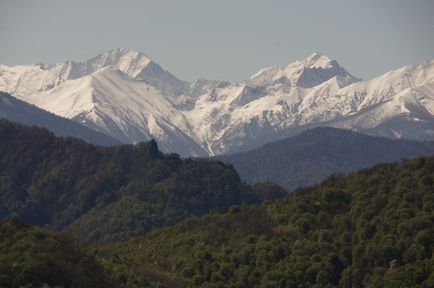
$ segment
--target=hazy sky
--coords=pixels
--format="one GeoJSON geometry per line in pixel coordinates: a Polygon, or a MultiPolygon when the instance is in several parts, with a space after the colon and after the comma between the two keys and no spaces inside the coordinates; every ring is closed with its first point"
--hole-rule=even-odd
{"type": "Polygon", "coordinates": [[[304,58],[317,50],[336,60],[355,76],[368,79],[394,68],[434,58],[434,0],[302,0],[298,1],[280,0],[200,0],[112,1],[106,0],[92,1],[64,0],[12,1],[0,0],[0,63],[10,65],[34,63],[38,62],[49,63],[66,60],[84,60],[112,48],[122,47],[143,51],[151,58],[181,79],[205,78],[235,81],[247,78],[261,68],[274,65],[285,66],[290,62],[304,58]]]}

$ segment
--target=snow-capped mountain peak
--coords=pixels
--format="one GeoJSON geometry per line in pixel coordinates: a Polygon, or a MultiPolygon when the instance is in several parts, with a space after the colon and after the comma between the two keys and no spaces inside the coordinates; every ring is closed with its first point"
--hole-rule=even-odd
{"type": "Polygon", "coordinates": [[[95,72],[107,66],[112,66],[133,78],[144,81],[161,90],[167,93],[177,94],[181,94],[187,86],[185,82],[178,79],[169,72],[165,70],[159,65],[150,59],[147,55],[142,52],[121,48],[117,49],[109,50],[85,62],[84,65],[91,73],[95,72]]]}
{"type": "Polygon", "coordinates": [[[110,50],[88,61],[90,65],[95,67],[95,71],[98,69],[109,66],[115,66],[121,71],[130,76],[134,78],[152,61],[147,55],[142,52],[132,50],[128,50],[124,48],[120,48],[116,49],[110,50]]]}
{"type": "Polygon", "coordinates": [[[113,66],[125,73],[134,78],[135,78],[152,60],[143,53],[132,50],[128,50],[124,48],[116,48],[118,49],[109,50],[102,53],[95,57],[83,62],[68,61],[61,63],[50,64],[43,68],[59,75],[63,80],[75,79],[97,72],[102,69],[109,66],[113,66]]]}
{"type": "Polygon", "coordinates": [[[308,57],[301,61],[297,61],[288,65],[284,70],[283,74],[290,80],[293,86],[305,88],[310,88],[325,82],[334,77],[338,76],[346,79],[346,83],[350,84],[359,80],[353,76],[337,63],[339,62],[331,59],[325,55],[317,52],[315,52],[308,57]]]}
{"type": "Polygon", "coordinates": [[[308,57],[302,60],[293,62],[282,68],[275,66],[269,67],[261,70],[255,74],[246,81],[247,84],[254,87],[267,85],[279,81],[285,80],[290,86],[295,87],[310,88],[325,82],[333,77],[339,76],[347,79],[341,82],[350,84],[359,80],[351,75],[334,60],[333,60],[321,53],[315,52],[308,57]]]}
{"type": "Polygon", "coordinates": [[[332,66],[332,62],[335,60],[332,60],[327,56],[323,54],[318,52],[315,52],[301,62],[303,63],[303,66],[310,68],[321,68],[325,69],[333,67],[332,66]]]}

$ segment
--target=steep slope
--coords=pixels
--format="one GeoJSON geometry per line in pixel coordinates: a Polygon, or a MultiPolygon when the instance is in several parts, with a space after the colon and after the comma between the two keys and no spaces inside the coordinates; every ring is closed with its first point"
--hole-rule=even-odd
{"type": "Polygon", "coordinates": [[[207,154],[189,135],[194,134],[185,116],[158,90],[142,81],[132,79],[122,72],[112,67],[108,67],[76,80],[70,80],[52,89],[37,95],[27,98],[28,101],[44,109],[74,120],[95,130],[112,136],[126,143],[134,143],[148,139],[155,139],[164,151],[176,152],[183,155],[203,156],[207,154]]]}
{"type": "Polygon", "coordinates": [[[47,130],[35,127],[29,127],[0,120],[0,189],[0,219],[7,217],[16,217],[32,223],[65,229],[71,233],[87,240],[104,241],[118,240],[140,234],[151,229],[175,223],[183,219],[225,209],[230,206],[246,203],[254,203],[270,198],[280,197],[287,194],[284,189],[276,186],[250,187],[242,182],[234,169],[220,162],[208,160],[181,159],[175,154],[165,155],[160,152],[155,141],[133,145],[124,145],[112,147],[102,147],[88,144],[82,141],[70,138],[57,138],[47,130]]]}
{"type": "Polygon", "coordinates": [[[10,121],[16,122],[27,125],[34,125],[45,128],[53,132],[58,136],[69,136],[82,139],[89,143],[105,146],[121,145],[123,143],[104,134],[95,131],[68,119],[60,117],[56,115],[26,103],[13,97],[6,93],[0,92],[0,118],[4,118],[10,121]]]}
{"type": "Polygon", "coordinates": [[[403,140],[394,140],[378,137],[369,136],[341,129],[322,127],[308,130],[290,138],[271,143],[250,151],[216,157],[221,161],[233,165],[243,179],[250,183],[267,180],[278,184],[291,191],[297,188],[319,183],[332,173],[347,173],[372,166],[376,164],[396,161],[421,155],[434,155],[434,142],[422,142],[403,140]]]}
{"type": "Polygon", "coordinates": [[[298,191],[286,199],[248,207],[232,207],[226,214],[214,214],[187,220],[168,228],[155,230],[144,236],[110,247],[111,251],[130,264],[131,272],[137,267],[151,266],[189,278],[188,287],[411,287],[426,288],[434,286],[433,254],[434,222],[434,197],[433,193],[434,157],[416,159],[397,164],[386,164],[342,178],[331,178],[318,186],[298,191]]]}
{"type": "Polygon", "coordinates": [[[120,140],[133,142],[155,138],[164,151],[173,151],[185,156],[218,155],[253,149],[273,141],[286,138],[306,129],[319,126],[327,126],[349,129],[365,133],[395,138],[405,138],[419,140],[434,140],[434,61],[429,61],[395,70],[366,82],[354,77],[335,61],[319,53],[315,53],[303,60],[292,63],[285,67],[271,67],[263,69],[245,81],[237,83],[201,79],[189,82],[180,80],[165,70],[142,53],[123,49],[114,49],[84,62],[69,62],[46,65],[20,66],[12,67],[0,65],[0,90],[8,92],[19,98],[55,113],[79,121],[96,131],[103,131],[120,140]],[[83,97],[88,99],[85,103],[70,100],[83,97]],[[90,95],[96,94],[97,101],[89,101],[90,95]],[[89,114],[92,109],[99,112],[97,116],[89,114]],[[140,107],[140,111],[132,109],[132,102],[134,107],[140,107]],[[103,76],[111,81],[100,81],[103,76]]]}

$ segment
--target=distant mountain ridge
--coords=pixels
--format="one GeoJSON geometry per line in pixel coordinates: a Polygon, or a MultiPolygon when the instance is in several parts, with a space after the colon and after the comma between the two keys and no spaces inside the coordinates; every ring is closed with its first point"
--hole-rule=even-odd
{"type": "Polygon", "coordinates": [[[370,167],[380,163],[392,162],[421,155],[434,155],[434,142],[423,142],[404,140],[394,140],[381,137],[374,137],[347,130],[325,127],[319,127],[305,131],[290,138],[267,144],[259,148],[250,151],[216,157],[221,161],[233,165],[243,179],[250,183],[261,181],[271,181],[285,187],[289,191],[299,188],[319,183],[332,173],[347,173],[370,167]]]}
{"type": "Polygon", "coordinates": [[[146,140],[155,139],[165,152],[176,152],[184,156],[206,156],[232,153],[257,148],[267,143],[286,138],[307,129],[319,126],[326,126],[349,129],[373,135],[421,140],[434,140],[434,60],[394,70],[368,81],[363,81],[353,76],[335,61],[320,53],[314,53],[305,59],[291,63],[285,67],[271,67],[263,69],[244,81],[237,83],[202,79],[188,82],[180,80],[153,61],[143,53],[120,48],[104,52],[89,60],[82,62],[69,61],[47,65],[22,65],[11,67],[0,65],[0,91],[5,91],[20,99],[56,114],[79,122],[84,125],[124,142],[134,143],[146,140]]]}
{"type": "Polygon", "coordinates": [[[110,146],[123,144],[122,142],[104,134],[100,133],[78,123],[51,113],[24,102],[6,93],[0,92],[0,119],[4,118],[8,120],[26,125],[32,126],[34,125],[45,128],[53,132],[58,136],[68,136],[78,138],[90,143],[103,146],[110,146]]]}

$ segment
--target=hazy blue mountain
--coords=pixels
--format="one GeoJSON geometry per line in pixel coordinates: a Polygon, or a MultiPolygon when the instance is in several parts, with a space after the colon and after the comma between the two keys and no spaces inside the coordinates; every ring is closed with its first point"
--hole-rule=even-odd
{"type": "Polygon", "coordinates": [[[404,140],[394,140],[386,138],[370,136],[346,130],[326,127],[321,127],[308,130],[287,139],[267,144],[259,148],[250,151],[221,156],[216,159],[233,165],[243,179],[250,183],[259,181],[268,180],[276,183],[290,190],[303,186],[318,183],[333,173],[345,173],[372,166],[379,163],[395,161],[420,155],[430,155],[434,153],[434,142],[423,142],[404,140]]]}

